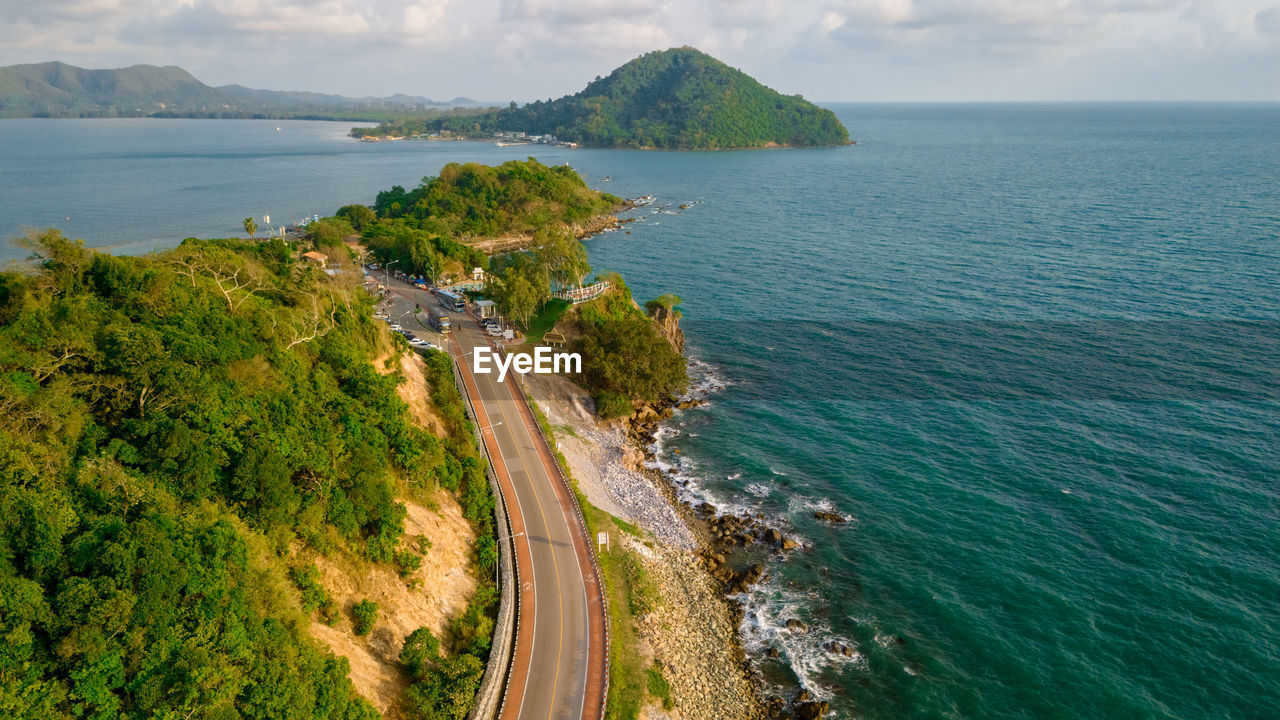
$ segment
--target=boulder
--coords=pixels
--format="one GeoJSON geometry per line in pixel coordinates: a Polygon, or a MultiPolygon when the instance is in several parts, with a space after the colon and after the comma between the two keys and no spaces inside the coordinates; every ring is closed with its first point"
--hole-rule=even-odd
{"type": "Polygon", "coordinates": [[[796,704],[796,716],[797,720],[821,720],[829,710],[829,705],[826,701],[820,702],[809,701],[796,704]]]}
{"type": "Polygon", "coordinates": [[[763,539],[766,542],[770,544],[777,545],[783,541],[783,537],[779,531],[770,527],[764,532],[763,539]]]}
{"type": "Polygon", "coordinates": [[[804,634],[808,631],[808,627],[798,619],[792,618],[785,621],[785,627],[794,634],[804,634]]]}
{"type": "Polygon", "coordinates": [[[836,513],[825,511],[817,511],[813,514],[816,519],[834,524],[843,524],[848,521],[843,516],[836,513]]]}
{"type": "Polygon", "coordinates": [[[730,594],[736,594],[745,592],[762,577],[764,568],[761,564],[757,563],[734,575],[727,588],[730,594]]]}
{"type": "Polygon", "coordinates": [[[793,539],[784,537],[781,541],[781,550],[791,550],[799,547],[799,543],[793,539]]]}

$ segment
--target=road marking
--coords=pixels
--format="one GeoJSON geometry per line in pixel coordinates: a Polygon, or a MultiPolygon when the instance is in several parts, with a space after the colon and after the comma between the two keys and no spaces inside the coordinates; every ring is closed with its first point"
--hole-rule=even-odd
{"type": "MultiPolygon", "coordinates": [[[[553,563],[556,587],[555,594],[557,606],[558,634],[558,644],[555,667],[547,715],[550,719],[556,704],[556,693],[560,671],[564,640],[564,611],[561,595],[559,571],[555,548],[552,543],[550,552],[553,563]]],[[[550,525],[547,520],[536,485],[533,481],[533,476],[524,458],[521,446],[515,433],[508,424],[509,418],[503,401],[496,396],[494,402],[510,439],[515,446],[517,458],[525,472],[544,527],[550,541],[550,525]]],[[[526,678],[526,689],[521,699],[522,707],[528,696],[528,684],[532,677],[531,672],[526,678]]],[[[524,429],[524,436],[529,437],[529,429],[521,415],[518,422],[524,429]]],[[[497,442],[497,435],[491,422],[490,431],[497,442]]],[[[509,399],[510,403],[515,404],[513,399],[509,399]]],[[[536,631],[533,638],[536,644],[536,631]]],[[[533,657],[531,647],[530,661],[533,657]]],[[[519,407],[515,409],[519,416],[519,407]]],[[[534,622],[536,628],[536,611],[534,622]]],[[[496,394],[501,392],[495,388],[496,394]]],[[[529,555],[532,561],[532,551],[529,555]]],[[[541,466],[541,457],[538,462],[541,466]]],[[[514,488],[514,477],[512,483],[514,488]]],[[[501,449],[499,444],[499,454],[501,449]]]]}
{"type": "MultiPolygon", "coordinates": [[[[544,528],[547,532],[553,566],[555,573],[558,628],[558,644],[555,667],[547,715],[549,719],[554,711],[557,697],[556,693],[561,666],[564,640],[564,611],[561,594],[557,554],[554,543],[550,542],[550,525],[547,520],[537,489],[531,481],[530,485],[544,528]]],[[[532,481],[533,475],[530,471],[519,446],[517,446],[517,456],[527,476],[532,481]]],[[[525,436],[533,439],[529,435],[529,429],[517,406],[516,411],[520,424],[525,430],[525,436]]],[[[498,404],[505,424],[508,418],[500,400],[498,404]]],[[[543,464],[539,455],[539,465],[543,464]]],[[[534,444],[535,454],[537,448],[534,444]]],[[[512,400],[513,406],[516,401],[512,400]]]]}

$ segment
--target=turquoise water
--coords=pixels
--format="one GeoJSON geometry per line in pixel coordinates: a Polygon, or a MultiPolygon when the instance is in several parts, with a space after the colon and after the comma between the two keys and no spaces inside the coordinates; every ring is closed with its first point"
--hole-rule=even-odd
{"type": "Polygon", "coordinates": [[[623,195],[657,195],[629,228],[588,241],[593,264],[623,272],[641,300],[670,290],[683,298],[689,347],[704,385],[716,388],[707,406],[680,414],[660,441],[661,456],[697,496],[766,515],[809,548],[769,562],[769,579],[746,600],[749,648],[779,647],[786,662],[760,661],[764,676],[781,691],[800,681],[831,702],[842,718],[1268,718],[1280,707],[1280,157],[1280,105],[850,105],[836,108],[860,145],[841,149],[700,153],[502,149],[475,143],[356,144],[327,124],[177,121],[0,121],[0,228],[56,223],[96,243],[136,250],[189,235],[234,234],[247,213],[291,220],[371,196],[391,183],[410,185],[452,159],[492,162],[534,154],[546,162],[571,162],[593,185],[623,195]],[[835,657],[820,647],[835,638],[856,648],[854,658],[835,657]],[[812,520],[815,508],[839,512],[850,521],[834,527],[812,520]],[[814,626],[805,636],[778,630],[792,616],[814,626]]]}

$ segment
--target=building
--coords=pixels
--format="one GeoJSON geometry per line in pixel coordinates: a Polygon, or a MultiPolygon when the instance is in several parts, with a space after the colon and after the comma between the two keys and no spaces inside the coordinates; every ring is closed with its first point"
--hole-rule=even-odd
{"type": "Polygon", "coordinates": [[[482,318],[495,317],[497,313],[495,303],[490,300],[477,300],[475,304],[479,317],[482,318]]]}
{"type": "Polygon", "coordinates": [[[321,253],[314,251],[308,251],[310,252],[303,253],[301,257],[305,260],[317,264],[322,268],[324,268],[327,262],[327,256],[321,253]]]}

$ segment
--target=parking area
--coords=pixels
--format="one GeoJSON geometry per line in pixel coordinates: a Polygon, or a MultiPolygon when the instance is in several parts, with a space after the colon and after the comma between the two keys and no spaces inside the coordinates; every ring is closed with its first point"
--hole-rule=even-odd
{"type": "Polygon", "coordinates": [[[377,316],[389,324],[393,330],[419,341],[415,346],[442,349],[446,339],[432,326],[431,313],[446,315],[456,329],[460,323],[472,324],[479,321],[490,343],[496,347],[519,345],[524,339],[500,317],[476,318],[474,306],[465,311],[446,311],[440,305],[436,294],[422,284],[398,278],[392,274],[366,269],[366,277],[374,279],[386,288],[386,294],[376,307],[377,316]]]}

